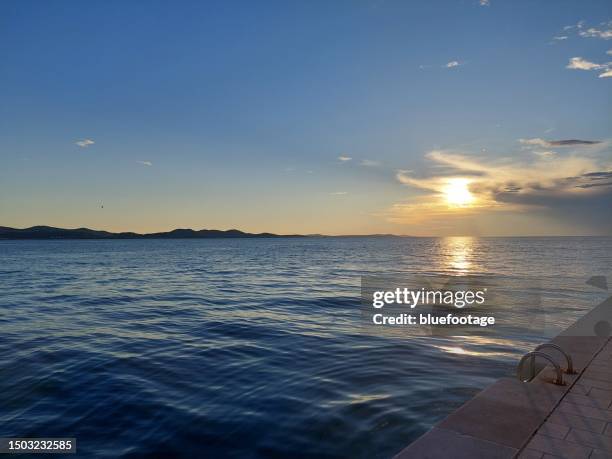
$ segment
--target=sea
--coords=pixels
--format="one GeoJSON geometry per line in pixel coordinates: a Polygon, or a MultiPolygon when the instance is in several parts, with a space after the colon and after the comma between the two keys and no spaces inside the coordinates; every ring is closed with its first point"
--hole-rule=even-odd
{"type": "Polygon", "coordinates": [[[611,283],[612,237],[490,238],[311,237],[307,238],[141,240],[54,240],[0,241],[0,437],[39,438],[76,438],[76,458],[390,458],[475,394],[500,377],[514,377],[520,356],[567,326],[607,297],[610,292],[587,283],[591,276],[605,275],[611,283]],[[481,336],[418,336],[402,332],[382,333],[362,321],[361,283],[364,276],[417,276],[482,276],[501,279],[517,291],[536,284],[539,310],[546,311],[546,329],[531,326],[532,303],[518,301],[512,309],[514,327],[481,336]]]}

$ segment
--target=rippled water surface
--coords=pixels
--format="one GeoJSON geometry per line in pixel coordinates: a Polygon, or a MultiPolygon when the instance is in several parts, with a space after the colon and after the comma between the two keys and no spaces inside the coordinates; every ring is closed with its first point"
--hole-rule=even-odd
{"type": "MultiPolygon", "coordinates": [[[[342,458],[388,458],[494,379],[512,374],[519,355],[544,337],[529,329],[508,336],[437,338],[375,333],[360,325],[360,276],[370,274],[422,273],[499,275],[515,282],[518,290],[523,278],[537,279],[553,325],[561,330],[606,296],[583,282],[593,274],[609,274],[612,257],[612,238],[422,239],[398,238],[314,238],[306,239],[54,241],[0,241],[0,437],[76,437],[79,457],[342,458]]],[[[517,325],[526,315],[516,308],[517,325]]]]}

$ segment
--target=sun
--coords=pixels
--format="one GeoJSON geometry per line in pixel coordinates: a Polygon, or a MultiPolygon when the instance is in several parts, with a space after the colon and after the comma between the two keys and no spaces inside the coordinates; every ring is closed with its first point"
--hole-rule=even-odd
{"type": "Polygon", "coordinates": [[[467,206],[474,201],[474,197],[468,188],[469,180],[461,178],[453,178],[448,180],[446,187],[444,188],[445,198],[448,204],[452,206],[461,206],[459,207],[467,206]]]}

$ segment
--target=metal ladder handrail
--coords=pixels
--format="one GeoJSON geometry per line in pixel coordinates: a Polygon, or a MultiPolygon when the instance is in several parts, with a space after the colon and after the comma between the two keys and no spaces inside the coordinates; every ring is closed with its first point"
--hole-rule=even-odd
{"type": "Polygon", "coordinates": [[[528,382],[535,378],[535,374],[532,373],[531,378],[526,380],[522,379],[521,374],[522,367],[526,360],[530,358],[535,361],[535,357],[540,357],[545,359],[549,361],[553,366],[556,372],[556,378],[553,383],[557,385],[564,385],[563,378],[563,373],[560,367],[551,356],[542,352],[536,351],[532,351],[525,354],[521,359],[518,365],[517,370],[517,377],[520,381],[524,382],[528,382]]]}
{"type": "MultiPolygon", "coordinates": [[[[536,347],[533,351],[538,351],[545,348],[551,348],[556,350],[562,354],[565,358],[567,363],[567,368],[564,373],[572,375],[577,373],[573,367],[573,362],[571,356],[567,353],[559,346],[553,343],[545,343],[536,347]]],[[[534,359],[532,359],[532,363],[536,362],[534,357],[534,359]]]]}

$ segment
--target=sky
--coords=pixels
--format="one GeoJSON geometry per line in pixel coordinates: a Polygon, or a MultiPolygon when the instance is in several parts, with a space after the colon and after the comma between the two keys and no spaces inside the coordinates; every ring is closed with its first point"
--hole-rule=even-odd
{"type": "Polygon", "coordinates": [[[612,1],[457,0],[439,1],[352,0],[342,1],[54,1],[4,0],[0,8],[0,226],[19,227],[38,225],[146,232],[180,228],[239,229],[252,232],[346,234],[387,233],[424,236],[612,235],[612,1]]]}

